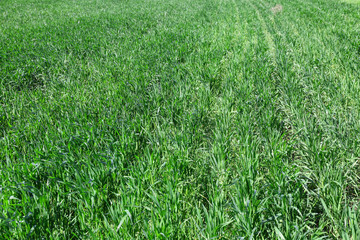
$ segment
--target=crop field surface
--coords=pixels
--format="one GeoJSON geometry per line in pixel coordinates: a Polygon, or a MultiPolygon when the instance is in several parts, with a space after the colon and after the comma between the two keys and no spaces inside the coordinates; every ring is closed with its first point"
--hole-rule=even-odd
{"type": "Polygon", "coordinates": [[[336,0],[48,0],[1,0],[0,5],[0,239],[310,239],[360,239],[360,4],[336,0]]]}

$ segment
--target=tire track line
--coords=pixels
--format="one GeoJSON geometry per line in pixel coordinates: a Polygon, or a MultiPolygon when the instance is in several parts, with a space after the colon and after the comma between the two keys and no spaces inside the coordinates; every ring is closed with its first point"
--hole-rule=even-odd
{"type": "Polygon", "coordinates": [[[277,66],[276,61],[276,47],[273,38],[272,34],[268,31],[266,22],[265,21],[262,15],[259,10],[251,1],[248,1],[248,2],[253,9],[255,10],[258,20],[259,20],[262,31],[265,37],[265,40],[269,48],[269,50],[268,50],[272,65],[275,66],[277,66]]]}
{"type": "Polygon", "coordinates": [[[235,36],[236,36],[235,40],[241,40],[242,44],[243,44],[242,48],[242,52],[241,61],[244,61],[247,54],[249,50],[250,46],[250,40],[251,36],[250,36],[248,23],[246,21],[245,23],[241,22],[240,16],[240,12],[235,0],[232,0],[232,5],[233,3],[236,15],[235,17],[236,23],[236,29],[235,36]],[[242,28],[238,27],[241,26],[242,26],[242,28]]]}

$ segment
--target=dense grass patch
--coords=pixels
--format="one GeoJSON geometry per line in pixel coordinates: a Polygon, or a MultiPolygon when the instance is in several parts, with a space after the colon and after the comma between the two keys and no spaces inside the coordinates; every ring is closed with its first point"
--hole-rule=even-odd
{"type": "Polygon", "coordinates": [[[99,0],[94,1],[4,0],[0,4],[0,236],[5,239],[295,239],[360,239],[360,164],[360,16],[359,5],[327,0],[262,0],[133,0],[129,1],[99,0]]]}

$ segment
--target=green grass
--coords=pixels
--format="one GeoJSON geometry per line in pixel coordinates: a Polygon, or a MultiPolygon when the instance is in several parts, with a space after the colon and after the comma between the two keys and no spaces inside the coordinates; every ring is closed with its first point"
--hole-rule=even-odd
{"type": "Polygon", "coordinates": [[[332,0],[120,0],[60,0],[0,1],[0,239],[360,239],[360,234],[360,10],[358,5],[332,0]],[[282,12],[274,14],[270,11],[277,3],[283,6],[282,12]]]}
{"type": "Polygon", "coordinates": [[[360,0],[343,0],[344,2],[353,3],[360,3],[360,0]]]}

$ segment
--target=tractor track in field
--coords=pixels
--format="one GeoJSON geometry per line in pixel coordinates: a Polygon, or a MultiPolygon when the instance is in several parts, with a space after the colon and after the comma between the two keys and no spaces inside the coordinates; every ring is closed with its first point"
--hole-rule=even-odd
{"type": "Polygon", "coordinates": [[[276,47],[273,38],[272,33],[271,35],[267,28],[267,25],[262,15],[259,10],[252,2],[253,1],[248,1],[249,4],[255,11],[261,27],[263,33],[265,37],[266,42],[269,48],[269,55],[273,66],[276,66],[276,47]]]}
{"type": "MultiPolygon", "coordinates": [[[[242,30],[245,30],[242,32],[241,33],[241,28],[237,26],[242,26],[244,23],[241,22],[240,16],[240,12],[237,3],[236,5],[236,0],[232,0],[232,3],[234,7],[236,15],[235,17],[236,25],[236,35],[235,33],[236,38],[233,39],[238,40],[240,40],[241,39],[243,43],[242,52],[242,56],[241,60],[244,61],[249,50],[250,46],[250,34],[248,28],[248,24],[249,23],[245,22],[245,25],[242,30]]],[[[236,44],[236,42],[233,43],[236,44]]]]}

